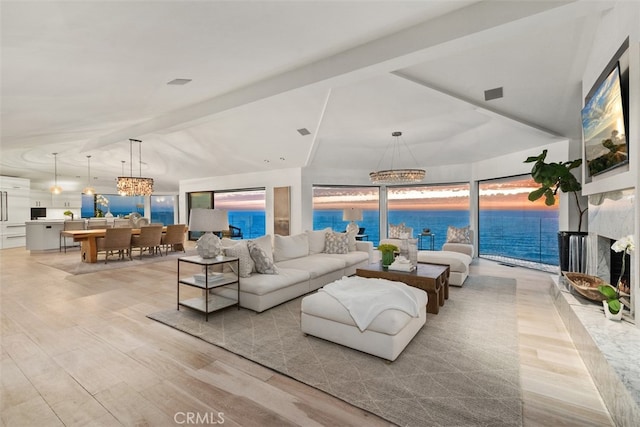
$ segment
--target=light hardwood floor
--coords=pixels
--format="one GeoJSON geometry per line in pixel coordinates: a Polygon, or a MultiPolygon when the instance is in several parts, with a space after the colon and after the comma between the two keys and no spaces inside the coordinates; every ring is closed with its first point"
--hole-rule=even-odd
{"type": "MultiPolygon", "coordinates": [[[[175,261],[159,262],[135,269],[127,268],[74,276],[38,263],[24,248],[0,251],[0,343],[1,359],[0,418],[3,426],[108,425],[140,425],[159,426],[185,424],[187,416],[199,416],[204,425],[222,417],[226,426],[279,426],[292,425],[315,426],[384,426],[387,422],[319,391],[271,371],[226,351],[146,318],[146,314],[175,305],[175,261]]],[[[472,274],[512,277],[518,280],[517,297],[524,421],[526,426],[608,426],[612,422],[592,381],[548,295],[549,275],[525,269],[505,267],[491,261],[477,260],[472,266],[472,274]]],[[[65,255],[79,256],[76,249],[65,255]]],[[[65,256],[53,251],[50,256],[65,256]]]]}

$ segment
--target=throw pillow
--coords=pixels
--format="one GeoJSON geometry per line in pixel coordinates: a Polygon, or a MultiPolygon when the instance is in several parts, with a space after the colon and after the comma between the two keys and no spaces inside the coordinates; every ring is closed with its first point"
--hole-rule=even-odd
{"type": "Polygon", "coordinates": [[[407,233],[406,227],[404,223],[401,223],[397,225],[391,224],[389,224],[389,238],[396,238],[394,239],[402,238],[402,234],[407,233]]]}
{"type": "Polygon", "coordinates": [[[307,233],[302,233],[291,236],[281,236],[276,234],[274,237],[274,247],[273,254],[274,262],[285,261],[285,260],[303,257],[309,255],[309,243],[307,233]]]}
{"type": "Polygon", "coordinates": [[[325,239],[325,253],[330,254],[347,254],[349,251],[348,241],[348,237],[346,233],[337,233],[332,231],[330,232],[326,232],[325,239]]]}
{"type": "Polygon", "coordinates": [[[353,232],[349,232],[345,234],[347,234],[348,242],[348,252],[352,252],[356,250],[356,239],[357,231],[353,232]]]}
{"type": "Polygon", "coordinates": [[[239,258],[239,271],[236,271],[236,263],[227,263],[233,271],[243,278],[250,277],[251,273],[256,271],[254,262],[250,255],[246,241],[241,241],[232,246],[224,247],[223,249],[226,256],[239,258]]]}
{"type": "Polygon", "coordinates": [[[325,246],[325,236],[326,232],[331,231],[331,228],[325,228],[324,230],[320,230],[312,231],[307,230],[306,233],[308,237],[309,247],[309,253],[310,255],[324,252],[325,246]]]}
{"type": "Polygon", "coordinates": [[[468,226],[461,228],[454,227],[450,225],[447,230],[447,243],[462,243],[471,244],[470,235],[470,227],[468,226]]]}
{"type": "Polygon", "coordinates": [[[264,250],[259,244],[252,240],[247,241],[247,247],[249,251],[251,257],[254,262],[256,271],[262,274],[278,274],[277,268],[274,264],[272,259],[268,256],[264,250]]]}
{"type": "Polygon", "coordinates": [[[273,252],[272,239],[271,235],[265,235],[255,239],[251,240],[256,244],[261,248],[262,248],[268,258],[273,262],[273,252]]]}

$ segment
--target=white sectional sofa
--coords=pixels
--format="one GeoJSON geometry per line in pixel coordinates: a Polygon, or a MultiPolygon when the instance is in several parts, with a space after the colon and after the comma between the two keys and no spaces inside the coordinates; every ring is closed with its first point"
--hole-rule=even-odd
{"type": "MultiPolygon", "coordinates": [[[[230,256],[240,256],[240,262],[245,268],[241,266],[240,283],[240,306],[259,312],[313,291],[344,276],[354,275],[357,268],[368,265],[373,260],[373,242],[356,241],[354,236],[349,236],[347,253],[334,253],[336,248],[326,247],[326,234],[335,232],[327,230],[309,231],[292,236],[267,235],[255,240],[276,265],[277,274],[261,274],[253,268],[247,268],[253,262],[246,258],[250,253],[244,249],[248,240],[238,240],[222,239],[226,254],[230,256]]],[[[229,293],[230,298],[237,291],[228,289],[218,291],[223,294],[229,293]]]]}

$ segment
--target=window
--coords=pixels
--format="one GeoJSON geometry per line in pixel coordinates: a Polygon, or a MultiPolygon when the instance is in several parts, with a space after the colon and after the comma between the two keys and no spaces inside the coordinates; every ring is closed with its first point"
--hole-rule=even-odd
{"type": "Polygon", "coordinates": [[[528,175],[487,181],[479,183],[479,255],[489,258],[508,258],[545,264],[558,265],[558,246],[557,242],[558,222],[558,204],[551,206],[545,206],[543,198],[535,202],[529,201],[527,197],[530,192],[539,187],[528,175]]]}
{"type": "Polygon", "coordinates": [[[230,225],[239,228],[243,239],[250,239],[259,237],[266,234],[266,196],[265,189],[249,189],[245,190],[237,190],[213,192],[213,206],[217,209],[223,209],[228,211],[228,220],[230,225]]]}
{"type": "Polygon", "coordinates": [[[469,184],[450,184],[448,185],[410,186],[402,187],[391,187],[387,188],[388,222],[394,224],[404,223],[408,227],[413,227],[413,236],[417,237],[427,227],[434,236],[434,248],[438,249],[445,243],[448,226],[464,227],[470,224],[470,194],[469,184]]]}
{"type": "Polygon", "coordinates": [[[109,212],[115,217],[119,216],[124,217],[134,212],[144,215],[144,196],[122,196],[115,194],[102,194],[100,195],[82,195],[81,217],[85,218],[97,216],[103,216],[109,212]],[[95,202],[101,196],[108,201],[107,205],[95,202]]]}
{"type": "Polygon", "coordinates": [[[161,223],[166,226],[174,224],[174,216],[175,196],[155,196],[150,196],[151,220],[152,223],[161,223]]]}
{"type": "Polygon", "coordinates": [[[344,208],[361,208],[363,212],[363,221],[356,221],[360,228],[364,228],[365,239],[372,241],[376,244],[379,240],[380,221],[379,216],[379,187],[324,186],[313,186],[313,230],[320,230],[328,227],[336,231],[345,231],[348,221],[342,221],[344,208]]]}

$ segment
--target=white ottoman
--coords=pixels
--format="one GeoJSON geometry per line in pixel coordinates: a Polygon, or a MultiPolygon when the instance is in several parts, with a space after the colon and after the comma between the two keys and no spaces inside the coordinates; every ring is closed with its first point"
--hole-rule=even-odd
{"type": "Polygon", "coordinates": [[[462,286],[469,273],[469,266],[473,259],[469,255],[458,252],[448,251],[418,251],[417,257],[418,263],[446,264],[450,266],[449,284],[453,286],[462,286]]]}
{"type": "Polygon", "coordinates": [[[374,319],[364,331],[360,331],[347,309],[328,293],[319,292],[303,297],[301,305],[301,328],[302,332],[370,354],[392,361],[396,359],[426,322],[427,293],[419,288],[410,288],[417,298],[420,309],[419,317],[415,318],[399,310],[389,309],[382,312],[374,319]]]}

